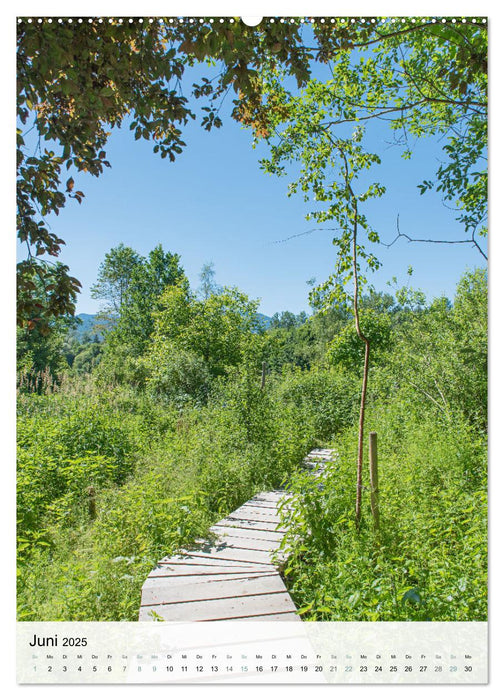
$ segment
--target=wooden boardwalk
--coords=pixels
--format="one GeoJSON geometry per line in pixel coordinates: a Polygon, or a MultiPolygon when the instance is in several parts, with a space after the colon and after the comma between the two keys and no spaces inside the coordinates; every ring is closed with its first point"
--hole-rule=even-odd
{"type": "MultiPolygon", "coordinates": [[[[245,620],[299,620],[295,607],[285,587],[274,561],[281,561],[281,553],[277,551],[284,532],[280,527],[278,502],[286,495],[285,491],[277,490],[258,494],[210,528],[211,538],[198,542],[198,549],[162,559],[143,584],[139,621],[157,620],[176,621],[245,620]]],[[[316,449],[304,459],[302,466],[313,471],[318,476],[335,454],[331,449],[316,449]]]]}

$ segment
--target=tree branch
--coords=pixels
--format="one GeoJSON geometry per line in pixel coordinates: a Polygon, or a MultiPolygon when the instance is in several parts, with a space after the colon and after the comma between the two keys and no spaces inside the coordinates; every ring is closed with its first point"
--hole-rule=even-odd
{"type": "Polygon", "coordinates": [[[475,239],[476,231],[474,227],[471,238],[458,240],[434,239],[424,239],[414,238],[401,232],[399,228],[399,216],[398,214],[396,223],[397,229],[397,236],[389,243],[379,242],[385,247],[390,248],[396,243],[399,238],[404,238],[409,242],[417,242],[439,244],[457,244],[472,243],[478,250],[481,255],[487,260],[489,259],[475,239]]]}
{"type": "Polygon", "coordinates": [[[288,241],[302,236],[307,235],[316,231],[334,231],[341,230],[338,228],[320,228],[316,227],[309,230],[300,233],[294,234],[283,239],[272,241],[273,244],[283,243],[288,241]]]}

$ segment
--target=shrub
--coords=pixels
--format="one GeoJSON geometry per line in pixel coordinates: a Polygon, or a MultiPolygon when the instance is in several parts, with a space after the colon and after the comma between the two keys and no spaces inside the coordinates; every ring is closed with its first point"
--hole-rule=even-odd
{"type": "Polygon", "coordinates": [[[363,504],[364,517],[359,531],[355,529],[354,514],[355,490],[355,434],[350,430],[338,443],[339,457],[320,480],[300,473],[292,482],[292,496],[286,500],[294,509],[283,514],[284,523],[290,528],[286,543],[292,553],[286,572],[295,600],[307,619],[340,620],[486,620],[486,511],[485,444],[464,421],[445,423],[431,419],[418,422],[413,418],[402,422],[400,439],[396,429],[389,432],[386,426],[396,418],[394,407],[380,414],[375,414],[368,423],[379,431],[380,535],[373,532],[366,492],[363,504]]]}
{"type": "Polygon", "coordinates": [[[310,436],[312,444],[326,442],[354,420],[356,409],[358,405],[360,388],[359,380],[350,374],[333,370],[315,368],[308,372],[298,371],[286,372],[275,388],[275,398],[282,410],[290,410],[299,430],[310,436]]]}
{"type": "Polygon", "coordinates": [[[146,363],[149,373],[146,386],[155,394],[160,395],[178,404],[182,404],[190,399],[202,402],[206,399],[210,388],[211,376],[207,365],[203,359],[194,352],[177,347],[170,343],[157,346],[157,352],[148,356],[146,363]]]}

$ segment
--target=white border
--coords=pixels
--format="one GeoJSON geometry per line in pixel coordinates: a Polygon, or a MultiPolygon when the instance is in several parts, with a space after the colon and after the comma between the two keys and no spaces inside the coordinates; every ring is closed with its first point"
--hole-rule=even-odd
{"type": "MultiPolygon", "coordinates": [[[[248,3],[221,0],[213,2],[152,2],[110,1],[78,3],[55,1],[42,3],[33,0],[19,2],[5,12],[0,23],[4,95],[14,100],[15,51],[14,16],[136,16],[259,16],[370,16],[481,16],[490,18],[491,98],[490,144],[493,163],[499,163],[504,135],[500,125],[500,73],[504,63],[503,57],[504,41],[500,39],[502,9],[494,2],[435,2],[431,0],[410,4],[393,0],[378,3],[360,0],[332,3],[313,0],[308,3],[297,0],[248,3]]],[[[2,522],[5,534],[3,557],[10,564],[3,573],[2,596],[4,623],[2,638],[2,686],[16,697],[35,692],[38,697],[66,696],[69,692],[77,696],[89,696],[90,686],[15,686],[15,597],[13,564],[15,560],[13,526],[15,522],[14,495],[14,383],[15,353],[12,341],[15,320],[14,305],[14,280],[15,240],[13,236],[15,190],[13,137],[15,121],[13,105],[0,111],[1,133],[7,143],[0,191],[4,228],[1,283],[3,327],[8,329],[9,342],[2,341],[2,415],[4,468],[2,522]]],[[[504,687],[502,633],[500,629],[504,617],[502,557],[495,550],[490,569],[491,607],[490,630],[490,686],[364,686],[312,687],[317,694],[341,692],[344,697],[360,697],[362,693],[374,698],[389,697],[394,694],[432,696],[474,697],[475,693],[493,694],[504,687]]],[[[503,371],[498,361],[502,344],[502,316],[501,301],[504,297],[503,276],[500,267],[503,257],[504,233],[499,230],[500,216],[499,205],[503,198],[497,168],[492,168],[490,197],[491,263],[491,436],[499,436],[502,412],[499,396],[503,387],[503,371]]],[[[150,686],[108,686],[105,692],[120,697],[138,697],[139,692],[178,698],[189,696],[193,689],[207,698],[236,697],[237,686],[188,687],[150,686]]],[[[496,438],[491,437],[491,540],[500,544],[498,532],[502,523],[496,496],[504,490],[502,466],[496,438]]],[[[269,686],[252,686],[239,687],[240,698],[272,697],[279,690],[269,686]]],[[[291,698],[302,697],[309,689],[305,686],[289,686],[285,688],[291,698]]]]}

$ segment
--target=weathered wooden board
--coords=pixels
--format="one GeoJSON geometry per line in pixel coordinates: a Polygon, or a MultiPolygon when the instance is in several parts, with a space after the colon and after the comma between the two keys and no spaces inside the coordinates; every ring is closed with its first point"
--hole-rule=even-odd
{"type": "MultiPolygon", "coordinates": [[[[278,574],[274,568],[247,571],[246,569],[235,570],[230,567],[222,567],[214,566],[211,573],[178,573],[178,570],[170,572],[170,576],[151,576],[145,579],[142,589],[147,588],[158,588],[164,586],[180,586],[192,583],[204,583],[207,581],[225,581],[242,578],[252,578],[256,576],[275,576],[278,574]],[[221,571],[221,569],[232,569],[229,571],[221,571]]],[[[199,568],[193,567],[193,571],[199,568]]]]}
{"type": "Polygon", "coordinates": [[[279,547],[279,543],[269,543],[262,540],[254,540],[238,538],[235,538],[231,535],[226,535],[226,541],[229,545],[238,547],[244,549],[249,549],[253,551],[261,551],[269,553],[269,560],[272,562],[276,561],[280,562],[283,561],[284,557],[279,547]]]}
{"type": "Polygon", "coordinates": [[[188,552],[186,556],[182,558],[175,557],[163,559],[158,562],[158,566],[167,565],[173,566],[182,565],[193,565],[212,567],[224,565],[223,560],[230,559],[225,565],[235,567],[239,570],[250,569],[252,564],[255,570],[269,567],[268,562],[259,561],[260,558],[255,560],[249,559],[242,560],[237,557],[215,556],[218,551],[216,548],[214,553],[209,547],[206,551],[188,552]]]}
{"type": "Polygon", "coordinates": [[[275,570],[273,567],[256,564],[251,564],[245,567],[240,567],[232,566],[232,562],[229,563],[213,560],[210,566],[206,565],[203,566],[190,564],[173,566],[168,564],[156,568],[151,571],[146,581],[185,576],[204,576],[208,578],[214,577],[218,575],[232,574],[245,575],[260,573],[268,573],[275,570]]]}
{"type": "Polygon", "coordinates": [[[148,613],[152,610],[163,619],[169,621],[203,621],[235,619],[255,615],[274,615],[287,612],[295,613],[296,609],[288,593],[277,593],[254,595],[231,598],[218,599],[163,605],[140,607],[140,620],[153,619],[148,613]]]}
{"type": "Polygon", "coordinates": [[[248,518],[237,518],[230,516],[220,521],[215,525],[219,526],[230,527],[236,526],[237,527],[252,529],[260,529],[266,531],[285,533],[284,529],[280,527],[274,522],[260,521],[248,518]]]}
{"type": "Polygon", "coordinates": [[[276,492],[260,492],[250,499],[247,503],[254,502],[261,502],[268,503],[277,504],[285,497],[286,493],[285,491],[278,491],[276,492]]]}
{"type": "Polygon", "coordinates": [[[234,536],[230,529],[224,537],[222,541],[226,543],[230,547],[258,551],[271,552],[277,548],[278,543],[259,539],[243,538],[239,536],[234,536]]]}
{"type": "Polygon", "coordinates": [[[258,522],[272,522],[276,524],[280,523],[280,516],[274,511],[269,511],[265,509],[250,507],[246,504],[245,505],[234,511],[227,518],[252,519],[258,522]]]}
{"type": "Polygon", "coordinates": [[[188,584],[174,582],[173,586],[152,587],[145,590],[142,599],[142,606],[153,605],[159,605],[229,598],[237,598],[245,596],[278,593],[287,593],[284,583],[278,574],[235,578],[215,581],[195,582],[188,584]]]}
{"type": "Polygon", "coordinates": [[[180,586],[189,586],[193,584],[202,584],[217,581],[226,581],[264,577],[278,576],[278,572],[273,569],[269,571],[256,571],[244,573],[242,572],[219,572],[211,574],[189,574],[175,575],[167,577],[151,577],[146,579],[142,587],[142,591],[157,589],[170,589],[180,586]]]}
{"type": "Polygon", "coordinates": [[[240,508],[242,508],[246,506],[255,510],[257,509],[259,513],[263,511],[268,511],[278,516],[278,506],[274,502],[260,501],[250,500],[240,508]]]}
{"type": "Polygon", "coordinates": [[[267,515],[273,514],[275,517],[279,516],[279,511],[278,504],[270,502],[262,501],[256,502],[248,501],[242,505],[238,508],[231,512],[235,513],[244,509],[248,509],[253,511],[257,511],[258,514],[267,515]],[[264,511],[270,511],[267,513],[264,511]]]}
{"type": "Polygon", "coordinates": [[[226,526],[216,526],[211,526],[210,531],[223,537],[227,534],[234,537],[241,537],[246,539],[263,540],[272,543],[272,544],[280,542],[283,537],[282,533],[275,531],[268,531],[257,529],[249,529],[240,527],[226,526]]]}
{"type": "Polygon", "coordinates": [[[226,544],[225,545],[209,548],[197,553],[199,558],[207,558],[215,560],[251,563],[269,564],[271,560],[271,556],[269,552],[245,549],[226,544]]]}
{"type": "MultiPolygon", "coordinates": [[[[250,615],[242,617],[238,617],[228,618],[238,622],[243,622],[248,621],[252,622],[273,621],[281,622],[285,621],[290,622],[296,621],[301,623],[301,618],[294,612],[287,612],[283,613],[255,615],[250,615]]],[[[151,607],[140,608],[139,619],[140,622],[153,621],[154,617],[153,613],[158,612],[156,607],[150,606],[151,607]]],[[[185,622],[189,620],[186,616],[181,619],[174,621],[185,622]]],[[[164,621],[173,621],[162,615],[160,615],[164,621]]],[[[213,621],[211,620],[197,620],[189,619],[192,621],[213,621]]]]}
{"type": "MultiPolygon", "coordinates": [[[[268,557],[261,552],[255,553],[251,551],[243,550],[228,548],[228,550],[225,554],[216,550],[214,553],[207,553],[200,555],[194,557],[194,565],[201,566],[207,565],[208,571],[212,570],[214,574],[217,567],[220,571],[224,567],[232,567],[236,565],[235,569],[237,572],[254,571],[268,571],[273,567],[268,557]],[[248,559],[239,558],[248,555],[248,559]]],[[[159,562],[165,564],[172,565],[171,560],[159,562]]]]}

